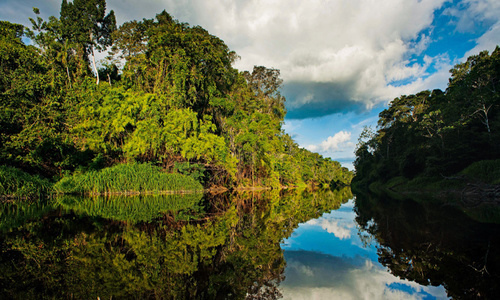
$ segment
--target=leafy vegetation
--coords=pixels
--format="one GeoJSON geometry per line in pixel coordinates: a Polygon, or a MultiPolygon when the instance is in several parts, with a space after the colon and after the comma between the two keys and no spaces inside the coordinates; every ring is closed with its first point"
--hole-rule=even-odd
{"type": "MultiPolygon", "coordinates": [[[[73,178],[73,185],[68,191],[112,191],[102,183],[79,187],[75,184],[90,184],[82,178],[94,177],[96,170],[125,163],[147,162],[160,167],[167,173],[180,172],[202,181],[207,186],[260,186],[273,187],[317,184],[347,185],[353,174],[338,163],[300,148],[282,129],[285,113],[285,99],[280,93],[281,80],[279,70],[257,66],[250,72],[240,72],[231,66],[238,57],[225,43],[202,28],[177,21],[164,10],[153,19],[133,20],[116,27],[114,11],[106,12],[106,0],[70,1],[63,0],[60,15],[44,20],[38,16],[39,10],[35,8],[31,29],[0,20],[0,163],[48,178],[73,178]],[[107,60],[95,63],[95,51],[110,51],[107,60]],[[28,45],[23,42],[27,36],[33,42],[28,45]],[[67,173],[76,173],[75,177],[67,177],[67,173]]],[[[70,179],[63,179],[67,186],[70,179]]]]}
{"type": "Polygon", "coordinates": [[[86,193],[99,194],[104,194],[128,192],[128,193],[141,192],[180,191],[202,191],[203,188],[201,184],[191,177],[185,175],[174,173],[163,173],[159,167],[148,164],[130,163],[132,164],[120,164],[110,168],[106,168],[98,171],[89,171],[82,174],[75,174],[63,178],[53,186],[58,193],[72,194],[77,193],[82,194],[86,193]]]}
{"type": "Polygon", "coordinates": [[[500,160],[485,160],[483,161],[475,162],[462,171],[461,174],[489,184],[500,184],[500,160]]]}
{"type": "Polygon", "coordinates": [[[5,196],[26,198],[37,197],[48,194],[52,188],[52,183],[46,179],[41,178],[38,176],[28,174],[18,169],[6,166],[0,166],[0,196],[5,195],[5,196]]]}
{"type": "Polygon", "coordinates": [[[393,178],[421,187],[437,185],[444,189],[450,180],[465,177],[466,181],[498,184],[500,179],[498,170],[500,127],[500,97],[498,92],[500,88],[500,46],[490,54],[486,51],[468,58],[466,62],[456,65],[451,71],[451,76],[447,90],[423,91],[414,95],[402,96],[393,100],[386,109],[379,114],[378,128],[375,133],[371,128],[366,128],[360,137],[357,147],[355,164],[356,172],[355,182],[357,186],[367,185],[374,182],[387,183],[392,181],[391,186],[396,186],[393,178]]]}

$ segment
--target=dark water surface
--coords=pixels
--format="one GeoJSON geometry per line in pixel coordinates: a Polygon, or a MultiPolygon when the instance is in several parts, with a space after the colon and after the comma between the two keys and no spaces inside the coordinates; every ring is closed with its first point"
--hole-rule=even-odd
{"type": "Polygon", "coordinates": [[[424,206],[411,201],[401,201],[357,196],[355,201],[349,189],[334,191],[293,191],[210,196],[200,194],[121,197],[64,197],[31,204],[2,203],[0,211],[0,299],[148,299],[404,299],[488,298],[499,293],[499,226],[480,223],[449,207],[424,206]]]}

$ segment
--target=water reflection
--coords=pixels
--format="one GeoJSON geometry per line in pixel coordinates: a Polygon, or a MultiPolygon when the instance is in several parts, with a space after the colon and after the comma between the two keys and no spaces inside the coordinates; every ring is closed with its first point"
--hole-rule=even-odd
{"type": "Polygon", "coordinates": [[[349,190],[338,191],[302,192],[229,195],[200,197],[194,195],[170,196],[163,198],[67,198],[50,201],[42,205],[34,204],[4,204],[0,210],[0,270],[0,299],[72,298],[83,299],[138,298],[208,299],[277,298],[281,296],[278,286],[282,280],[286,262],[280,244],[301,223],[338,207],[352,196],[349,190]]]}
{"type": "Polygon", "coordinates": [[[481,223],[470,218],[461,211],[451,206],[436,205],[425,201],[421,204],[411,200],[396,200],[389,197],[377,197],[361,194],[357,196],[355,210],[357,214],[356,220],[365,236],[373,236],[380,245],[378,249],[379,261],[397,276],[425,285],[443,285],[446,289],[449,296],[455,299],[474,299],[478,298],[495,299],[500,291],[500,226],[495,224],[481,223]]]}
{"type": "Polygon", "coordinates": [[[285,272],[286,280],[279,286],[285,299],[495,299],[500,291],[500,225],[491,222],[491,214],[485,213],[485,209],[465,213],[453,206],[436,204],[430,201],[398,200],[385,196],[358,194],[355,201],[350,201],[339,209],[302,224],[283,243],[287,265],[285,272]]]}
{"type": "Polygon", "coordinates": [[[500,230],[498,225],[478,223],[454,208],[359,195],[354,202],[349,189],[337,191],[301,191],[208,195],[199,194],[101,198],[83,198],[67,197],[38,203],[2,204],[0,210],[0,299],[78,298],[83,299],[137,298],[144,299],[305,299],[441,299],[451,297],[458,299],[495,298],[499,290],[500,230]]]}
{"type": "Polygon", "coordinates": [[[62,196],[57,198],[55,202],[68,211],[72,211],[81,216],[98,217],[119,221],[127,221],[135,223],[151,221],[167,213],[174,213],[178,219],[189,218],[196,218],[202,214],[204,209],[202,203],[203,193],[191,193],[187,194],[178,194],[164,195],[160,194],[152,195],[112,196],[79,197],[75,196],[62,196]]]}
{"type": "Polygon", "coordinates": [[[406,280],[402,280],[388,272],[388,270],[378,262],[377,243],[369,240],[367,236],[360,238],[358,227],[355,221],[354,201],[350,200],[339,209],[300,225],[290,238],[286,239],[283,244],[287,266],[285,272],[286,280],[279,286],[285,299],[446,299],[446,294],[443,287],[428,287],[406,280]]]}

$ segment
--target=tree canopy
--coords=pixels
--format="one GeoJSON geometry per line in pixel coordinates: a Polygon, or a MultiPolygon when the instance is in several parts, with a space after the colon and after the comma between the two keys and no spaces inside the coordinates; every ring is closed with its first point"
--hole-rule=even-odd
{"type": "Polygon", "coordinates": [[[131,161],[148,162],[161,166],[166,172],[179,172],[179,168],[201,173],[206,185],[244,186],[269,186],[313,184],[349,184],[352,174],[337,162],[301,148],[283,131],[282,126],[286,112],[285,99],[280,93],[282,81],[279,70],[257,66],[251,71],[240,72],[231,65],[239,57],[219,38],[200,27],[180,22],[163,10],[152,19],[132,20],[117,27],[114,12],[107,12],[105,0],[62,0],[60,17],[51,17],[47,20],[38,17],[39,10],[35,8],[31,29],[4,21],[0,23],[1,38],[0,51],[0,164],[19,168],[29,173],[52,177],[131,161]],[[109,51],[109,58],[99,64],[95,62],[94,50],[109,51]],[[35,45],[25,45],[23,36],[28,37],[35,45]]]}
{"type": "Polygon", "coordinates": [[[393,100],[386,109],[380,113],[377,130],[366,129],[357,146],[355,166],[357,180],[365,181],[386,180],[400,175],[410,179],[416,176],[449,176],[478,161],[500,159],[500,153],[497,141],[500,137],[500,98],[498,92],[500,88],[500,46],[491,53],[484,51],[468,58],[466,62],[458,64],[450,71],[451,75],[447,90],[422,91],[414,95],[403,95],[393,100]]]}

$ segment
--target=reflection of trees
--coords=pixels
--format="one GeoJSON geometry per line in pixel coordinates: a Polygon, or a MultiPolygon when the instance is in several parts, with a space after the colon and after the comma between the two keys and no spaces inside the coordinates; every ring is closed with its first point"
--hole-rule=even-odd
{"type": "Polygon", "coordinates": [[[360,227],[361,235],[365,238],[372,236],[381,244],[378,250],[380,263],[389,268],[394,275],[411,280],[423,285],[443,285],[451,297],[458,299],[483,298],[491,299],[496,297],[500,291],[500,226],[493,224],[482,224],[472,220],[460,211],[449,206],[439,206],[428,203],[420,204],[410,200],[399,201],[386,197],[377,197],[359,194],[356,198],[355,210],[357,214],[356,220],[360,227]]]}
{"type": "MultiPolygon", "coordinates": [[[[66,210],[70,204],[77,210],[67,211],[59,208],[42,214],[36,221],[27,219],[19,226],[9,226],[10,230],[1,236],[0,277],[0,298],[72,298],[89,299],[132,298],[203,299],[236,298],[272,299],[280,296],[277,286],[282,279],[285,263],[280,244],[299,224],[339,206],[348,199],[349,191],[337,192],[323,191],[318,193],[296,192],[281,195],[277,192],[258,194],[224,195],[219,199],[207,197],[203,202],[207,211],[203,216],[196,210],[195,219],[185,217],[180,218],[170,210],[161,216],[148,221],[140,220],[146,213],[138,211],[140,218],[124,221],[122,216],[129,215],[127,210],[112,206],[119,214],[118,218],[111,218],[112,210],[100,203],[86,203],[64,202],[66,210]]],[[[149,205],[157,206],[160,202],[149,205]]]]}

